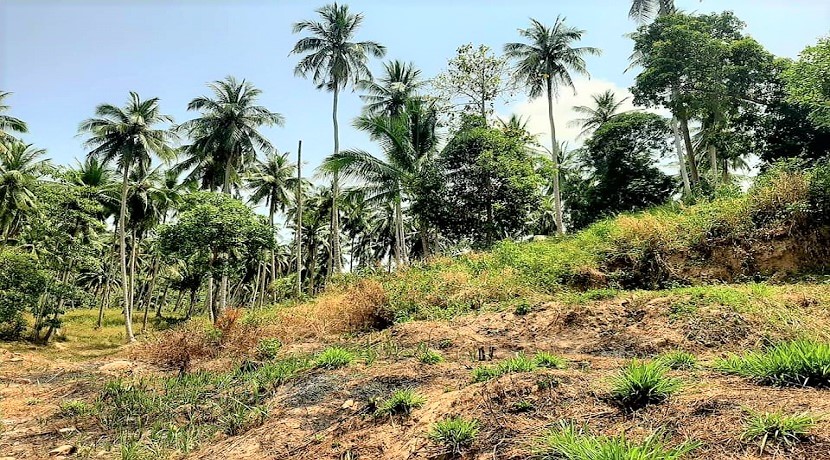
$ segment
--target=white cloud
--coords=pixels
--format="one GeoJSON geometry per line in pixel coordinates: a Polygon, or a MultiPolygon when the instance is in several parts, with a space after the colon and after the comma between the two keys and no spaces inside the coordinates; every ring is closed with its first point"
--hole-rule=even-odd
{"type": "MultiPolygon", "coordinates": [[[[632,102],[633,98],[629,90],[618,86],[615,83],[598,79],[583,79],[574,79],[576,94],[570,89],[562,89],[554,105],[554,117],[558,142],[567,141],[570,148],[576,147],[584,142],[584,138],[576,139],[582,128],[568,126],[568,122],[581,117],[572,110],[572,106],[593,106],[592,95],[611,90],[616,94],[618,99],[627,98],[620,111],[632,110],[634,107],[632,102]]],[[[499,116],[506,119],[513,113],[520,115],[528,121],[528,128],[531,133],[537,134],[540,142],[547,147],[550,147],[550,131],[548,117],[548,110],[546,97],[540,97],[531,101],[525,101],[514,104],[508,108],[508,114],[499,114],[499,116]]]]}

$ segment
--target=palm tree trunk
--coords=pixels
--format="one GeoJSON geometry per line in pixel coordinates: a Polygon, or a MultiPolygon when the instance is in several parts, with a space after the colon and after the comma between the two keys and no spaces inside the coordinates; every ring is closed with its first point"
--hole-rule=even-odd
{"type": "Polygon", "coordinates": [[[430,251],[428,237],[428,230],[425,223],[421,221],[419,225],[419,232],[422,246],[423,258],[425,260],[429,259],[430,255],[430,251]]]}
{"type": "Polygon", "coordinates": [[[155,317],[161,318],[163,314],[163,308],[166,303],[170,287],[168,282],[165,286],[164,290],[160,299],[158,302],[155,317]]]}
{"type": "MultiPolygon", "coordinates": [[[[269,215],[269,220],[271,228],[272,237],[276,234],[274,218],[275,210],[275,198],[272,193],[272,195],[270,198],[269,215]]],[[[272,282],[276,280],[276,248],[271,248],[270,255],[270,281],[272,282]]]]}
{"type": "Polygon", "coordinates": [[[303,204],[301,170],[301,160],[302,140],[298,142],[297,163],[297,182],[296,189],[297,211],[295,227],[295,249],[296,273],[295,296],[297,300],[301,297],[302,283],[301,277],[302,267],[302,224],[303,204]]]}
{"type": "Polygon", "coordinates": [[[182,299],[183,301],[185,291],[183,290],[179,290],[179,294],[177,298],[176,302],[174,306],[173,312],[178,312],[179,309],[181,305],[182,299]]]}
{"type": "Polygon", "coordinates": [[[132,314],[131,297],[128,289],[131,285],[127,272],[126,237],[125,221],[126,215],[126,204],[128,192],[128,183],[129,165],[125,164],[123,168],[122,188],[118,226],[120,249],[122,288],[126,338],[130,342],[135,341],[132,326],[132,314]]]}
{"type": "Polygon", "coordinates": [[[395,236],[395,246],[394,246],[395,262],[396,268],[400,268],[403,260],[403,221],[401,211],[401,206],[400,199],[395,199],[394,206],[394,226],[396,235],[395,236]]]}
{"type": "Polygon", "coordinates": [[[684,116],[680,116],[678,119],[686,149],[687,158],[690,174],[690,181],[692,186],[697,185],[700,180],[698,169],[694,154],[694,149],[691,138],[688,123],[688,119],[684,116]]]}
{"type": "Polygon", "coordinates": [[[548,114],[551,131],[552,155],[554,174],[553,181],[555,209],[555,221],[558,235],[564,235],[562,206],[560,188],[559,159],[559,148],[556,137],[555,122],[553,112],[553,82],[550,76],[547,81],[548,110],[548,114]]]}
{"type": "Polygon", "coordinates": [[[144,302],[144,312],[142,322],[142,328],[141,332],[144,333],[146,330],[148,318],[148,313],[151,306],[154,288],[155,288],[156,275],[159,267],[159,258],[157,254],[154,258],[151,271],[150,276],[149,284],[147,288],[146,299],[144,302]]]}
{"type": "Polygon", "coordinates": [[[96,329],[100,329],[102,327],[102,323],[104,314],[104,310],[109,302],[110,289],[109,289],[108,282],[105,286],[104,290],[99,309],[97,321],[96,325],[96,329]]]}
{"type": "Polygon", "coordinates": [[[707,147],[708,153],[712,179],[712,185],[717,186],[719,178],[718,171],[718,162],[716,148],[711,142],[707,147]]]}
{"type": "MultiPolygon", "coordinates": [[[[327,278],[330,278],[332,274],[340,272],[342,267],[340,257],[339,212],[338,213],[339,190],[339,176],[335,171],[332,181],[332,206],[330,231],[332,256],[328,263],[328,269],[327,278]]],[[[336,156],[339,151],[339,130],[337,114],[338,105],[339,87],[335,85],[333,93],[333,108],[332,113],[334,140],[334,153],[336,156]]]]}
{"type": "Polygon", "coordinates": [[[679,168],[683,184],[683,197],[691,197],[691,188],[689,180],[688,172],[686,168],[682,146],[681,136],[679,131],[677,118],[673,117],[671,121],[674,139],[675,148],[678,160],[679,168]]]}

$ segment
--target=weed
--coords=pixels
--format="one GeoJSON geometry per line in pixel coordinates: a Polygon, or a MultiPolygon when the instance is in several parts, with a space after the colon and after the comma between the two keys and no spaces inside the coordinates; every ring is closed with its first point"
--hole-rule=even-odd
{"type": "Polygon", "coordinates": [[[60,405],[60,414],[65,417],[74,417],[90,415],[96,413],[95,406],[83,401],[77,400],[72,400],[70,401],[62,402],[60,405]]]}
{"type": "Polygon", "coordinates": [[[676,447],[668,447],[659,433],[646,438],[640,443],[634,443],[623,436],[615,437],[593,436],[576,427],[572,423],[562,422],[559,426],[548,431],[538,441],[537,452],[540,459],[589,460],[625,460],[629,459],[646,460],[675,460],[680,459],[700,445],[696,442],[688,442],[676,447]]]}
{"type": "Polygon", "coordinates": [[[333,346],[326,349],[315,357],[315,368],[336,369],[346,366],[352,362],[355,358],[354,354],[350,351],[344,348],[336,346],[333,346]]]}
{"type": "Polygon", "coordinates": [[[557,369],[564,369],[566,366],[566,361],[562,358],[552,354],[548,352],[538,352],[534,357],[534,361],[538,367],[544,368],[557,369]]]}
{"type": "Polygon", "coordinates": [[[537,380],[537,388],[540,390],[550,390],[559,386],[561,382],[556,378],[551,376],[547,376],[537,380]]]}
{"type": "Polygon", "coordinates": [[[418,354],[418,358],[422,363],[432,365],[437,364],[444,361],[443,356],[439,352],[429,349],[425,349],[418,354]]]}
{"type": "Polygon", "coordinates": [[[686,369],[692,369],[696,367],[697,363],[697,359],[693,354],[679,350],[671,351],[658,356],[657,361],[670,368],[675,370],[686,369]]]}
{"type": "Polygon", "coordinates": [[[472,419],[467,419],[460,416],[456,416],[435,423],[428,435],[429,439],[435,443],[443,446],[453,454],[460,454],[463,450],[471,445],[479,433],[480,429],[478,420],[472,419]]]}
{"type": "Polygon", "coordinates": [[[613,378],[612,383],[611,397],[626,410],[635,410],[650,404],[660,403],[679,390],[681,385],[680,380],[666,376],[666,367],[661,363],[655,361],[647,362],[633,360],[621,370],[617,376],[613,378]]]}
{"type": "Polygon", "coordinates": [[[276,358],[278,353],[282,346],[281,340],[274,338],[264,338],[259,341],[257,345],[256,351],[256,355],[258,359],[265,360],[270,360],[276,358]]]}
{"type": "Polygon", "coordinates": [[[390,397],[379,404],[375,414],[377,416],[389,416],[403,414],[409,414],[413,409],[421,407],[426,401],[426,398],[410,389],[395,391],[390,397]]]}
{"type": "Polygon", "coordinates": [[[745,422],[745,429],[742,435],[742,439],[747,440],[758,441],[762,452],[769,441],[791,445],[805,440],[816,423],[816,418],[808,414],[802,414],[788,415],[780,412],[762,413],[750,412],[745,422]]]}
{"type": "Polygon", "coordinates": [[[515,315],[520,316],[526,315],[531,312],[533,308],[531,304],[525,301],[522,301],[515,306],[514,313],[515,315]]]}
{"type": "Polygon", "coordinates": [[[472,374],[472,379],[474,383],[482,382],[510,373],[530,372],[537,369],[537,363],[532,359],[520,354],[499,363],[494,366],[480,366],[473,369],[472,374]]]}
{"type": "Polygon", "coordinates": [[[741,355],[733,355],[717,362],[715,367],[722,371],[738,375],[756,380],[760,384],[778,386],[808,386],[824,388],[830,387],[830,343],[819,343],[808,340],[797,340],[789,342],[783,342],[761,351],[751,351],[741,355]]]}
{"type": "Polygon", "coordinates": [[[511,411],[515,413],[524,413],[532,411],[535,409],[533,402],[526,400],[520,400],[512,405],[511,411]]]}

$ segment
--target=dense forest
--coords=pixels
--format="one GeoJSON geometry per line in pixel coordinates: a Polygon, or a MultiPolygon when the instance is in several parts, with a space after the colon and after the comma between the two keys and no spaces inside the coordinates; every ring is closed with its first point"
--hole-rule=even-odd
{"type": "Polygon", "coordinates": [[[179,122],[166,115],[163,100],[125,90],[126,99],[89,107],[90,118],[79,121],[78,131],[88,149],[85,157],[72,166],[54,164],[27,134],[26,121],[14,118],[13,92],[0,91],[0,338],[45,343],[60,333],[62,316],[70,309],[98,309],[98,327],[107,308],[123,311],[126,341],[148,328],[148,321],[177,321],[203,314],[215,322],[229,307],[253,307],[314,295],[344,274],[391,271],[437,256],[490,247],[499,242],[545,235],[556,238],[607,218],[671,202],[684,206],[741,193],[753,164],[764,170],[782,162],[803,169],[826,163],[830,150],[830,38],[806,45],[797,60],[775,57],[744,31],[745,25],[733,13],[689,14],[675,10],[672,1],[632,1],[631,71],[638,73],[631,91],[637,110],[621,111],[625,99],[612,92],[594,94],[592,105],[573,107],[574,120],[553,119],[559,93],[572,90],[574,76],[590,75],[584,58],[602,50],[580,45],[587,32],[561,17],[549,22],[531,20],[502,50],[462,43],[442,74],[424,76],[412,62],[384,61],[378,73],[369,72],[387,53],[381,42],[363,40],[360,29],[365,17],[343,4],[326,5],[293,26],[298,39],[290,53],[296,76],[331,94],[332,152],[315,171],[303,171],[301,143],[291,152],[276,148],[295,141],[266,139],[260,129],[290,122],[290,108],[259,106],[260,90],[251,82],[234,75],[208,83],[205,96],[196,87],[188,107],[193,119],[179,122]],[[521,117],[499,118],[495,114],[496,101],[511,91],[548,101],[550,139],[540,139],[521,117]],[[340,146],[337,124],[342,120],[367,133],[375,146],[340,146]],[[574,149],[559,141],[556,128],[566,123],[581,128],[582,145],[574,149]],[[364,103],[362,113],[338,113],[338,101],[356,92],[364,103]]]}

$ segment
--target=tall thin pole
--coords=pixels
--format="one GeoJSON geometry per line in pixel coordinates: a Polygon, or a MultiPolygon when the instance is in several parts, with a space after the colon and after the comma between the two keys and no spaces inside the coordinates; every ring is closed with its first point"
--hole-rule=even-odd
{"type": "Polygon", "coordinates": [[[302,263],[301,253],[302,235],[302,208],[303,202],[301,182],[301,158],[302,140],[298,142],[297,163],[297,174],[296,193],[297,207],[295,233],[296,271],[295,297],[299,301],[302,291],[301,279],[302,263]]]}

